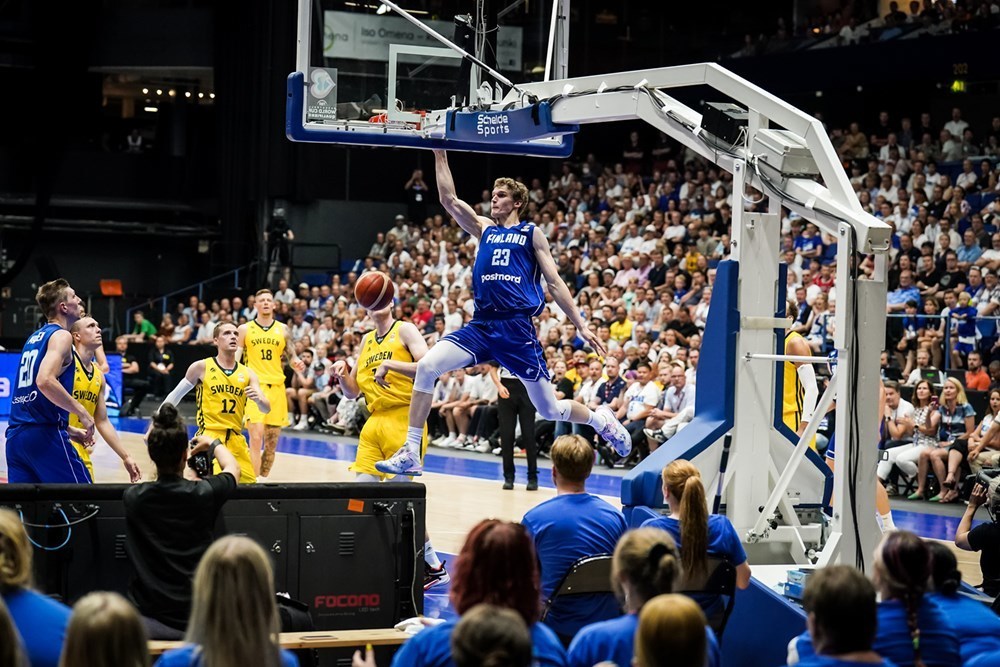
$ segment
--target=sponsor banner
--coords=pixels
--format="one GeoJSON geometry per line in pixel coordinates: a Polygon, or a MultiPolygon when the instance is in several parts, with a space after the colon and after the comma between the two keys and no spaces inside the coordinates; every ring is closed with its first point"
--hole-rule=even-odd
{"type": "MultiPolygon", "coordinates": [[[[8,417],[10,413],[12,391],[16,378],[20,357],[20,352],[0,352],[0,417],[8,417]]],[[[121,356],[116,354],[107,355],[110,371],[106,376],[106,386],[105,395],[109,416],[117,416],[119,401],[122,394],[122,371],[121,356]]]]}
{"type": "Polygon", "coordinates": [[[543,102],[536,105],[503,111],[468,112],[448,111],[445,129],[447,139],[483,143],[507,144],[521,142],[572,133],[578,130],[578,125],[555,125],[551,119],[551,110],[548,103],[543,102]]]}
{"type": "MultiPolygon", "coordinates": [[[[323,55],[328,58],[379,61],[388,61],[390,44],[430,47],[442,47],[443,45],[404,19],[396,16],[333,11],[324,11],[324,32],[323,55]]],[[[509,27],[501,26],[498,31],[497,44],[497,64],[500,71],[516,73],[522,72],[522,51],[523,29],[519,27],[509,27]]],[[[454,39],[454,23],[450,21],[425,20],[426,25],[448,39],[454,39]]],[[[407,62],[413,62],[414,56],[404,56],[407,62]]]]}

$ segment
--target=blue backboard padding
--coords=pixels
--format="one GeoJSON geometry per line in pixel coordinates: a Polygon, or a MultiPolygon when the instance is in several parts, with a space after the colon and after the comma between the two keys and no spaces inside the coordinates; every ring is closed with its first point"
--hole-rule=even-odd
{"type": "Polygon", "coordinates": [[[416,134],[406,135],[386,132],[379,134],[377,125],[373,125],[371,131],[339,129],[335,127],[305,127],[303,122],[305,89],[303,73],[293,72],[288,76],[286,103],[286,135],[289,140],[297,142],[326,143],[362,146],[431,149],[519,155],[550,158],[569,158],[573,151],[573,134],[560,135],[557,142],[538,143],[518,142],[498,144],[425,137],[416,134]]]}
{"type": "Polygon", "coordinates": [[[746,667],[773,667],[786,664],[788,642],[806,629],[805,614],[800,606],[772,590],[756,579],[751,579],[750,587],[737,591],[736,602],[721,642],[722,664],[746,667]]]}
{"type": "Polygon", "coordinates": [[[663,505],[660,472],[669,462],[679,458],[692,459],[733,428],[735,404],[736,337],[739,329],[739,313],[737,308],[739,265],[736,261],[727,260],[719,263],[703,340],[701,359],[697,372],[695,415],[692,421],[627,474],[622,484],[621,498],[624,508],[643,505],[654,507],[663,505]]]}

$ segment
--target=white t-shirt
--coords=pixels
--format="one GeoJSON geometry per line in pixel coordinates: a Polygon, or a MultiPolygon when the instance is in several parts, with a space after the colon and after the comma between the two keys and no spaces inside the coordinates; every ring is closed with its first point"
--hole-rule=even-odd
{"type": "Polygon", "coordinates": [[[274,293],[274,301],[279,303],[283,303],[292,304],[295,299],[295,294],[289,287],[284,290],[279,290],[274,293]]]}
{"type": "Polygon", "coordinates": [[[912,418],[915,410],[913,405],[907,400],[900,398],[899,404],[896,409],[891,411],[891,418],[895,420],[908,418],[912,418]]]}
{"type": "Polygon", "coordinates": [[[630,419],[634,419],[635,415],[639,414],[644,406],[655,408],[659,400],[660,395],[660,391],[654,382],[651,381],[642,386],[637,382],[628,388],[625,394],[625,399],[627,403],[626,415],[630,419]]]}

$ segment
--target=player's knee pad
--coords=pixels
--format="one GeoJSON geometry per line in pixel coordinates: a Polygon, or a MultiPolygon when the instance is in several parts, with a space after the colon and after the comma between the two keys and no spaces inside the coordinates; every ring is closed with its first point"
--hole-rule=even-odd
{"type": "Polygon", "coordinates": [[[535,406],[541,418],[550,421],[567,421],[572,407],[572,401],[565,399],[552,401],[545,401],[540,405],[535,406]]]}
{"type": "Polygon", "coordinates": [[[428,356],[422,359],[418,362],[414,382],[414,391],[426,393],[432,393],[434,389],[434,384],[441,375],[452,369],[447,367],[447,363],[436,362],[432,357],[428,356]]]}

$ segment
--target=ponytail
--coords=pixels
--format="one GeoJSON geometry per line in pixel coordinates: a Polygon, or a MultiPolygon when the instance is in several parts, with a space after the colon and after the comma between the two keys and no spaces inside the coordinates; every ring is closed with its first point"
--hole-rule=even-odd
{"type": "Polygon", "coordinates": [[[925,667],[921,654],[921,632],[918,619],[918,614],[929,580],[933,573],[932,553],[925,542],[915,534],[907,531],[895,531],[885,534],[876,552],[874,567],[876,580],[883,592],[883,599],[890,598],[900,599],[904,607],[914,655],[913,667],[925,667]]]}
{"type": "Polygon", "coordinates": [[[678,459],[669,464],[663,471],[663,479],[666,485],[680,501],[679,514],[681,533],[681,558],[685,572],[688,577],[697,577],[707,573],[708,531],[708,514],[706,497],[699,470],[689,461],[678,459]]]}
{"type": "Polygon", "coordinates": [[[910,591],[905,594],[903,600],[906,612],[907,626],[910,634],[914,656],[913,667],[925,667],[921,654],[920,641],[921,633],[918,623],[918,611],[923,595],[920,591],[910,591]]]}

